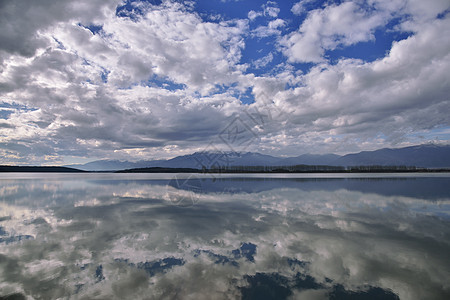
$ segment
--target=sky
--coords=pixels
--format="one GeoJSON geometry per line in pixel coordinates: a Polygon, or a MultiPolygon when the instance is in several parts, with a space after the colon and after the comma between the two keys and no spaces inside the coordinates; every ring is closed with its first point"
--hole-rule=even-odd
{"type": "Polygon", "coordinates": [[[0,164],[58,165],[87,162],[98,159],[142,160],[165,159],[201,151],[248,151],[281,156],[294,156],[306,153],[332,153],[341,154],[390,147],[394,148],[431,142],[448,144],[450,137],[450,6],[449,0],[256,1],[234,0],[163,1],[39,0],[0,1],[0,164]]]}

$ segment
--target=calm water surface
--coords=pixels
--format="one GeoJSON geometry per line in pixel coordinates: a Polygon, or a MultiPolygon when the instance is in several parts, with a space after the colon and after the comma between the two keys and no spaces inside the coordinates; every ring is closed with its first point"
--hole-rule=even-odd
{"type": "Polygon", "coordinates": [[[156,174],[28,174],[9,173],[0,175],[0,296],[12,295],[19,299],[182,299],[450,299],[450,174],[376,174],[266,175],[242,175],[224,176],[156,174]]]}

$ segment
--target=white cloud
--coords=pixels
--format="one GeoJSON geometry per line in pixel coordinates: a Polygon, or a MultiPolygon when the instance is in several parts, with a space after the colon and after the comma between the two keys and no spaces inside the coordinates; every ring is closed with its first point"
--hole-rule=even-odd
{"type": "Polygon", "coordinates": [[[364,11],[356,4],[352,2],[345,2],[341,4],[329,6],[324,9],[318,9],[309,13],[307,18],[300,27],[298,32],[293,33],[282,41],[282,45],[286,47],[284,52],[292,62],[319,62],[323,61],[323,57],[326,50],[332,50],[339,46],[348,46],[359,42],[368,41],[374,38],[373,31],[378,27],[387,23],[387,18],[382,14],[370,14],[364,11]]]}
{"type": "MultiPolygon", "coordinates": [[[[174,141],[196,140],[197,130],[203,131],[203,140],[209,139],[206,135],[215,135],[223,125],[225,118],[223,114],[227,109],[235,110],[238,99],[224,96],[213,106],[211,102],[200,102],[195,92],[206,96],[216,89],[216,85],[228,85],[236,82],[242,75],[236,66],[240,58],[240,51],[244,44],[241,36],[246,30],[246,22],[238,20],[218,23],[203,23],[197,15],[183,10],[182,5],[168,3],[160,7],[143,7],[144,15],[134,20],[107,15],[102,21],[102,30],[95,35],[89,30],[74,23],[58,23],[53,28],[43,29],[40,35],[48,40],[48,50],[37,52],[33,59],[25,59],[19,56],[10,56],[1,78],[4,94],[9,103],[20,103],[43,108],[33,113],[16,112],[1,128],[7,136],[6,141],[28,140],[23,146],[42,154],[71,153],[68,149],[78,149],[72,153],[86,155],[86,148],[94,156],[101,156],[103,151],[119,150],[124,148],[164,146],[169,136],[174,141]],[[139,87],[154,76],[182,86],[173,92],[161,88],[139,87]],[[36,147],[37,140],[46,141],[48,146],[44,153],[36,147]],[[209,118],[212,123],[203,128],[209,118]],[[39,117],[26,117],[38,113],[39,117]],[[58,147],[55,146],[54,139],[58,139],[58,147]]],[[[19,157],[13,152],[11,157],[19,157]]],[[[29,156],[23,161],[31,161],[29,156]]]]}
{"type": "MultiPolygon", "coordinates": [[[[272,121],[264,124],[264,130],[254,125],[259,139],[247,150],[294,155],[307,152],[345,152],[412,143],[407,137],[416,131],[425,132],[449,125],[448,97],[449,41],[449,16],[444,14],[446,1],[433,1],[426,7],[416,1],[393,1],[375,0],[368,3],[370,10],[356,2],[347,2],[310,11],[299,30],[289,33],[288,21],[276,17],[273,10],[266,10],[266,24],[251,31],[249,19],[207,22],[192,10],[179,3],[166,1],[160,5],[138,4],[142,14],[129,12],[132,17],[117,17],[114,5],[101,2],[78,3],[62,2],[44,11],[42,2],[5,3],[6,10],[0,10],[1,19],[15,26],[0,33],[0,94],[8,112],[0,124],[0,144],[3,163],[43,163],[60,162],[62,156],[128,159],[132,160],[174,156],[202,150],[211,142],[219,144],[218,135],[237,115],[245,116],[247,109],[259,109],[271,114],[272,121]],[[326,51],[374,39],[373,33],[395,17],[400,17],[396,30],[410,30],[410,37],[394,43],[386,56],[372,62],[339,58],[332,65],[327,62],[326,51]],[[254,37],[272,38],[272,42],[278,41],[286,60],[259,76],[249,73],[249,66],[262,69],[274,60],[276,49],[269,49],[268,56],[242,63],[242,50],[249,46],[246,39],[254,37]],[[249,90],[256,103],[245,107],[238,99],[249,90]],[[296,67],[295,62],[314,62],[313,67],[305,72],[296,67]],[[13,18],[4,11],[21,11],[29,18],[13,18]],[[94,23],[102,29],[94,34],[87,27],[94,23]]],[[[262,14],[267,7],[277,7],[269,1],[256,15],[262,14]]]]}
{"type": "Polygon", "coordinates": [[[280,19],[275,19],[277,20],[270,21],[268,25],[269,28],[274,29],[281,28],[285,26],[286,26],[286,22],[284,20],[280,19]]]}
{"type": "Polygon", "coordinates": [[[55,37],[64,44],[72,51],[76,52],[82,57],[111,72],[108,78],[111,84],[123,87],[127,87],[134,83],[147,80],[154,74],[188,86],[206,93],[212,89],[215,84],[231,83],[235,78],[230,77],[234,65],[240,60],[240,50],[243,46],[241,35],[246,31],[246,23],[241,21],[225,23],[203,23],[197,15],[183,11],[181,5],[169,4],[163,7],[147,9],[145,13],[137,22],[126,18],[110,18],[105,21],[102,34],[93,36],[89,31],[73,25],[54,32],[55,37]]]}
{"type": "Polygon", "coordinates": [[[258,69],[264,67],[268,64],[273,60],[273,55],[274,54],[270,53],[269,54],[261,58],[260,58],[253,62],[253,66],[258,69]]]}
{"type": "Polygon", "coordinates": [[[379,133],[392,137],[394,141],[400,142],[407,132],[423,129],[430,130],[437,124],[447,124],[450,88],[443,83],[448,81],[444,71],[450,67],[450,39],[440,37],[449,35],[450,18],[433,21],[423,27],[421,31],[405,40],[394,43],[388,57],[369,63],[358,60],[342,60],[336,65],[318,65],[302,78],[303,86],[290,91],[281,92],[277,97],[280,104],[287,111],[291,111],[290,115],[292,123],[303,124],[302,135],[306,135],[313,131],[332,136],[343,134],[348,137],[355,136],[359,139],[372,138],[379,133]],[[430,57],[434,58],[430,65],[430,57]],[[431,43],[436,46],[430,48],[431,43]]]}
{"type": "Polygon", "coordinates": [[[267,26],[259,26],[250,33],[255,36],[261,38],[270,37],[268,36],[276,35],[278,36],[282,34],[282,33],[281,29],[286,26],[286,22],[284,20],[280,19],[277,19],[270,21],[267,26]]]}
{"type": "Polygon", "coordinates": [[[300,15],[306,12],[306,10],[305,6],[316,1],[317,0],[301,0],[301,1],[294,4],[291,9],[291,12],[296,15],[300,15]]]}
{"type": "MultiPolygon", "coordinates": [[[[284,52],[290,62],[312,62],[316,63],[324,61],[325,51],[369,41],[374,39],[374,31],[387,23],[394,18],[403,18],[397,29],[405,31],[419,31],[421,26],[449,8],[448,2],[441,0],[432,1],[426,4],[422,1],[406,1],[398,0],[392,1],[374,0],[367,3],[355,1],[347,1],[337,5],[333,4],[328,6],[310,11],[298,31],[292,33],[281,41],[281,45],[285,47],[284,52]],[[369,10],[363,5],[369,5],[369,10]]],[[[300,8],[309,2],[302,1],[293,6],[293,11],[301,14],[300,8]]]]}
{"type": "Polygon", "coordinates": [[[261,6],[262,10],[258,11],[250,10],[248,14],[248,17],[250,21],[254,20],[258,17],[264,16],[272,18],[277,18],[278,15],[280,11],[276,2],[270,1],[269,1],[261,6]]]}
{"type": "Polygon", "coordinates": [[[267,3],[262,6],[263,7],[263,11],[265,16],[269,16],[273,18],[276,18],[278,15],[280,11],[281,10],[277,7],[277,3],[273,1],[268,1],[267,3]]]}
{"type": "Polygon", "coordinates": [[[263,15],[262,12],[257,12],[253,10],[251,10],[250,12],[249,10],[248,17],[251,21],[252,21],[258,17],[262,16],[263,15]]]}

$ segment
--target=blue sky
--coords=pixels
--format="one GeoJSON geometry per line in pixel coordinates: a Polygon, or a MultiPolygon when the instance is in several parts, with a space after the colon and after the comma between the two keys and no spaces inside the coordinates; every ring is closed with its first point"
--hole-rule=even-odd
{"type": "Polygon", "coordinates": [[[420,1],[416,0],[286,1],[203,0],[195,1],[45,1],[4,1],[0,7],[0,156],[3,164],[64,164],[101,159],[141,160],[167,158],[199,151],[252,151],[275,155],[292,156],[307,153],[345,153],[434,142],[447,144],[449,140],[450,76],[450,3],[446,0],[420,1]],[[231,138],[224,141],[224,132],[231,138]]]}

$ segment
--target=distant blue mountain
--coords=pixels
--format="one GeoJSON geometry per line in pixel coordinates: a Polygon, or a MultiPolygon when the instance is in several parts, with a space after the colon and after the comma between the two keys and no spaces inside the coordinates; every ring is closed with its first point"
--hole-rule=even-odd
{"type": "Polygon", "coordinates": [[[322,155],[316,154],[305,154],[295,157],[291,157],[278,160],[275,164],[280,166],[301,165],[333,165],[335,161],[341,157],[341,156],[334,154],[326,154],[322,155]]]}
{"type": "Polygon", "coordinates": [[[96,161],[91,162],[84,164],[77,164],[69,165],[73,168],[76,168],[81,170],[90,171],[114,171],[124,169],[138,168],[139,167],[139,163],[135,163],[126,161],[112,160],[98,160],[96,161]]]}
{"type": "Polygon", "coordinates": [[[450,167],[450,145],[442,145],[427,144],[423,145],[394,149],[387,148],[373,151],[365,151],[354,154],[348,154],[339,158],[331,163],[335,165],[346,166],[377,165],[388,166],[396,165],[398,166],[403,165],[408,166],[425,167],[429,168],[450,167]]]}
{"type": "Polygon", "coordinates": [[[261,154],[248,152],[244,153],[234,152],[196,152],[196,153],[188,155],[176,157],[165,162],[163,166],[168,167],[196,168],[201,169],[202,167],[209,168],[216,166],[256,166],[273,165],[280,160],[280,158],[261,154]]]}
{"type": "Polygon", "coordinates": [[[198,152],[191,154],[177,157],[167,160],[141,161],[137,162],[133,162],[114,160],[99,160],[91,162],[85,164],[71,165],[71,167],[89,171],[111,171],[138,168],[160,167],[171,168],[191,168],[202,169],[202,166],[209,168],[217,166],[252,166],[275,165],[280,161],[280,158],[262,154],[249,152],[245,153],[229,152],[198,152]]]}
{"type": "Polygon", "coordinates": [[[247,153],[227,152],[198,152],[191,154],[177,157],[167,160],[160,160],[132,162],[115,160],[99,160],[80,165],[72,165],[66,166],[88,171],[111,171],[138,168],[160,167],[173,168],[193,168],[202,169],[202,165],[206,168],[221,166],[281,166],[302,165],[363,166],[373,165],[388,166],[411,166],[433,168],[450,167],[450,145],[441,145],[427,144],[422,145],[393,149],[388,148],[372,151],[367,151],[341,156],[334,154],[305,154],[295,157],[282,158],[258,153],[246,152],[247,153]]]}

